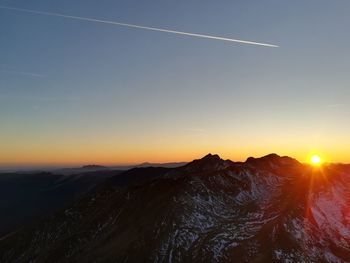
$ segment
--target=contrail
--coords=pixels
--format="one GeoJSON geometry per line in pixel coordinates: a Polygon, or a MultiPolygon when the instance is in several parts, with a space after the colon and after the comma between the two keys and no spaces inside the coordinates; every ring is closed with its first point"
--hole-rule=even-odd
{"type": "Polygon", "coordinates": [[[44,75],[30,72],[17,71],[13,70],[0,69],[0,73],[4,73],[17,74],[25,76],[38,78],[42,78],[46,77],[44,75]]]}
{"type": "Polygon", "coordinates": [[[140,29],[156,31],[188,36],[217,40],[223,41],[234,42],[244,44],[256,45],[260,46],[271,47],[279,47],[279,46],[272,44],[256,42],[237,39],[228,38],[224,37],[216,36],[186,32],[172,30],[168,29],[151,27],[132,24],[118,22],[105,20],[96,19],[77,16],[74,16],[57,13],[39,11],[27,9],[17,8],[5,6],[0,6],[0,9],[4,9],[23,12],[35,14],[67,18],[78,20],[93,22],[108,24],[140,29]]]}

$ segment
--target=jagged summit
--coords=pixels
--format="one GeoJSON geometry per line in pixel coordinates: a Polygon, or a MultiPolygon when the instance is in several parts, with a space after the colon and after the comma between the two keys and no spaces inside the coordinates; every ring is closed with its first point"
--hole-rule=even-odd
{"type": "Polygon", "coordinates": [[[207,155],[202,158],[211,157],[221,157],[217,154],[208,153],[207,155]]]}
{"type": "Polygon", "coordinates": [[[209,162],[220,162],[224,160],[222,159],[221,158],[218,154],[213,154],[209,153],[203,157],[199,159],[196,159],[189,163],[188,165],[195,164],[195,163],[197,164],[201,163],[202,164],[209,162]]]}
{"type": "Polygon", "coordinates": [[[221,160],[221,157],[217,154],[213,154],[209,153],[202,158],[200,159],[203,160],[210,160],[208,159],[215,160],[221,160]]]}
{"type": "Polygon", "coordinates": [[[220,170],[224,169],[233,164],[233,162],[229,160],[224,160],[217,154],[212,154],[210,153],[200,159],[197,159],[191,162],[183,167],[184,170],[190,172],[208,172],[220,170]]]}
{"type": "Polygon", "coordinates": [[[238,162],[234,162],[230,160],[225,160],[221,158],[218,154],[209,153],[200,159],[197,159],[189,163],[182,168],[186,171],[195,172],[206,172],[217,171],[225,169],[229,167],[241,164],[255,167],[256,168],[269,168],[291,166],[297,166],[301,165],[296,159],[286,156],[281,156],[275,153],[273,153],[257,158],[253,157],[249,157],[246,161],[242,163],[238,162]]]}

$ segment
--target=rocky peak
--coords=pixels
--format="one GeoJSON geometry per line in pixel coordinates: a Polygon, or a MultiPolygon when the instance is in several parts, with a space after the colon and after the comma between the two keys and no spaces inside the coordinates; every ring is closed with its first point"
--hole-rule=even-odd
{"type": "Polygon", "coordinates": [[[186,171],[193,172],[207,172],[224,169],[234,163],[232,161],[226,160],[221,159],[219,155],[210,153],[200,159],[197,159],[191,162],[182,168],[186,171]]]}
{"type": "Polygon", "coordinates": [[[284,166],[300,165],[300,164],[297,160],[287,156],[280,156],[277,154],[273,153],[259,158],[250,157],[246,160],[245,164],[252,165],[250,166],[255,166],[269,168],[284,166]]]}

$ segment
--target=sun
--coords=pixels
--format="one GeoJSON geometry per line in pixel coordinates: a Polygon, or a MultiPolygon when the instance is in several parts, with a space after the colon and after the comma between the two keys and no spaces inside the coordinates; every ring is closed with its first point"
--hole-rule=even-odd
{"type": "Polygon", "coordinates": [[[310,159],[311,164],[312,164],[316,166],[320,165],[322,161],[320,157],[317,155],[312,155],[310,159]]]}

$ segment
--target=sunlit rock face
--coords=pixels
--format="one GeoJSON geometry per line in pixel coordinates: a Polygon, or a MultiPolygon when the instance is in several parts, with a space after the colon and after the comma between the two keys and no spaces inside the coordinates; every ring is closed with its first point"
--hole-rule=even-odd
{"type": "Polygon", "coordinates": [[[237,163],[227,160],[222,160],[218,155],[208,155],[177,169],[155,168],[144,168],[134,169],[112,178],[93,193],[87,196],[53,216],[29,228],[18,232],[0,242],[0,262],[343,262],[350,261],[350,213],[349,202],[350,170],[348,166],[340,165],[332,165],[316,169],[302,164],[291,158],[273,154],[258,159],[250,158],[244,163],[237,163]]]}

